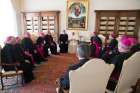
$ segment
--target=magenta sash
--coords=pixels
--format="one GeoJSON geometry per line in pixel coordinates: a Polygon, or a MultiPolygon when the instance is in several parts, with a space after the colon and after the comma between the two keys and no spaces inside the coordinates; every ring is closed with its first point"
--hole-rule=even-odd
{"type": "Polygon", "coordinates": [[[96,48],[95,52],[95,56],[98,57],[99,55],[100,45],[95,42],[92,42],[92,44],[94,44],[96,48]]]}

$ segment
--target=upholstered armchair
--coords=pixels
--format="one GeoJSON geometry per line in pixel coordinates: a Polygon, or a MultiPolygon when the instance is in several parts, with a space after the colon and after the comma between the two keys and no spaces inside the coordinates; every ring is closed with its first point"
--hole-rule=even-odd
{"type": "Polygon", "coordinates": [[[105,93],[106,87],[110,76],[114,68],[114,65],[112,64],[106,64],[104,61],[100,59],[95,58],[93,59],[92,59],[87,62],[81,67],[76,70],[70,71],[69,75],[70,81],[70,88],[69,93],[105,93]]]}
{"type": "Polygon", "coordinates": [[[115,91],[106,90],[107,92],[108,93],[130,93],[132,92],[132,88],[131,87],[136,84],[136,83],[138,79],[139,77],[140,79],[140,52],[136,52],[136,53],[131,56],[131,57],[124,61],[121,73],[119,78],[118,83],[116,87],[115,91]]]}

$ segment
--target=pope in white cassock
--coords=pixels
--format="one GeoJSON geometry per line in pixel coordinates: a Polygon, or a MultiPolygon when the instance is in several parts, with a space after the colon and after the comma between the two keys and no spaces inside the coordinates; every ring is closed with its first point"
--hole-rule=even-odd
{"type": "Polygon", "coordinates": [[[76,49],[79,41],[79,37],[76,33],[75,35],[75,32],[71,32],[73,33],[69,36],[69,45],[68,52],[71,53],[76,53],[76,49]]]}

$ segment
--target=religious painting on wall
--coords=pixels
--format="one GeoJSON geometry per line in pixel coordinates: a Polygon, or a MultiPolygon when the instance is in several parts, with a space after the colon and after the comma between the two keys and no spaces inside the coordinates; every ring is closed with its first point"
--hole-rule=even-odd
{"type": "Polygon", "coordinates": [[[88,21],[87,23],[88,19],[87,17],[88,15],[88,0],[67,0],[67,29],[70,30],[86,30],[87,29],[87,25],[88,21]]]}

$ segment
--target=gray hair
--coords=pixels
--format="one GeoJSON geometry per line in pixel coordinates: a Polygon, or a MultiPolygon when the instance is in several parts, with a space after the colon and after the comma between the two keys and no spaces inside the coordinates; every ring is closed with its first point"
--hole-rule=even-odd
{"type": "Polygon", "coordinates": [[[80,58],[84,58],[89,59],[90,55],[90,48],[89,44],[84,43],[80,43],[79,45],[78,43],[77,50],[77,56],[80,58]]]}

